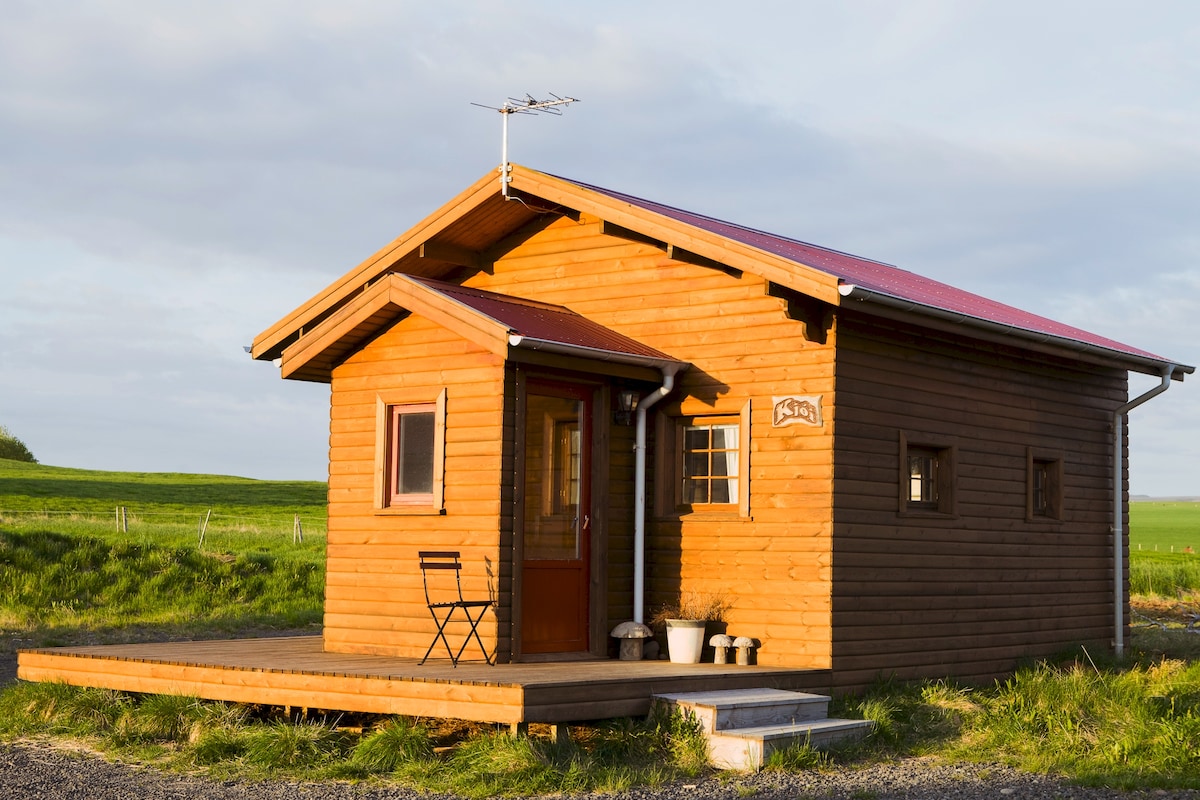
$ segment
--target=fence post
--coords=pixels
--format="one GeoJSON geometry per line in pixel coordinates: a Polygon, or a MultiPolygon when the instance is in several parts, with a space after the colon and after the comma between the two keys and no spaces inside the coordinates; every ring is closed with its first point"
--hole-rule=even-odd
{"type": "Polygon", "coordinates": [[[198,538],[198,548],[203,547],[206,530],[209,519],[211,515],[211,507],[201,521],[198,538]]]}
{"type": "Polygon", "coordinates": [[[302,543],[303,539],[303,534],[302,525],[298,514],[294,516],[293,539],[293,544],[302,543]]]}
{"type": "Polygon", "coordinates": [[[127,511],[127,507],[121,505],[120,509],[121,527],[122,533],[128,533],[127,511]]]}

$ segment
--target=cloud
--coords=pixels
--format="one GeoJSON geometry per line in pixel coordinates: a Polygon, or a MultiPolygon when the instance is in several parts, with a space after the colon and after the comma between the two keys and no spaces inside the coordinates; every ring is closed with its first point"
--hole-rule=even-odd
{"type": "MultiPolygon", "coordinates": [[[[1191,94],[1200,76],[1200,13],[1190,1],[1168,0],[1131,11],[1125,2],[981,2],[762,2],[750,15],[716,3],[623,1],[571,8],[540,2],[214,1],[193,6],[134,0],[63,3],[17,1],[7,7],[0,48],[0,363],[24,388],[0,397],[0,423],[67,460],[122,454],[155,462],[221,464],[219,452],[264,474],[323,471],[327,436],[323,388],[279,381],[270,367],[245,361],[239,346],[497,165],[500,146],[500,115],[470,104],[498,105],[511,94],[558,92],[582,99],[559,118],[511,118],[511,156],[523,164],[885,261],[1191,363],[1199,361],[1195,323],[1200,116],[1191,94]]],[[[1154,448],[1159,419],[1179,427],[1175,440],[1196,442],[1200,426],[1176,408],[1178,386],[1136,418],[1154,448]]],[[[1175,448],[1160,479],[1176,486],[1190,481],[1175,448]]]]}

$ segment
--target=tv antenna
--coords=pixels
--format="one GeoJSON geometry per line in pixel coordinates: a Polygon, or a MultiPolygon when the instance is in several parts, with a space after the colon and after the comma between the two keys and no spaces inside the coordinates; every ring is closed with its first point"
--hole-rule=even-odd
{"type": "Polygon", "coordinates": [[[471,104],[480,107],[489,108],[502,114],[502,161],[499,169],[502,197],[509,198],[508,188],[511,181],[511,166],[508,159],[508,119],[511,114],[547,114],[557,116],[562,116],[562,108],[578,100],[572,97],[563,97],[550,93],[551,99],[539,100],[528,94],[522,99],[509,97],[499,108],[476,103],[471,104]]]}

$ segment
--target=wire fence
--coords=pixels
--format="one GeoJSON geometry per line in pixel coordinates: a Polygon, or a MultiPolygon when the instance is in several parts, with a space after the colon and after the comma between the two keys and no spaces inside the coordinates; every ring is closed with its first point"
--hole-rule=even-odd
{"type": "Polygon", "coordinates": [[[250,534],[290,533],[294,544],[302,544],[306,531],[324,534],[325,519],[316,517],[304,518],[300,514],[280,515],[244,515],[216,512],[210,508],[198,513],[194,511],[162,511],[142,510],[121,505],[113,507],[111,511],[98,510],[0,509],[0,522],[9,522],[41,520],[60,520],[95,525],[112,526],[118,533],[129,533],[131,528],[144,530],[155,527],[195,525],[197,545],[202,547],[210,530],[219,528],[223,531],[250,534]]]}
{"type": "Polygon", "coordinates": [[[1186,554],[1190,555],[1195,554],[1196,550],[1191,545],[1185,545],[1181,546],[1173,544],[1148,544],[1138,543],[1134,549],[1135,552],[1157,552],[1186,554]]]}

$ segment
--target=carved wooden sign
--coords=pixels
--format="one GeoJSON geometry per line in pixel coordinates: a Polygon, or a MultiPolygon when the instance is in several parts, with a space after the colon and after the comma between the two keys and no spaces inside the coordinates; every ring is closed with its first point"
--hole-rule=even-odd
{"type": "Polygon", "coordinates": [[[821,401],[821,395],[791,395],[773,397],[772,409],[772,427],[781,427],[794,424],[803,424],[817,426],[822,426],[821,401]]]}

